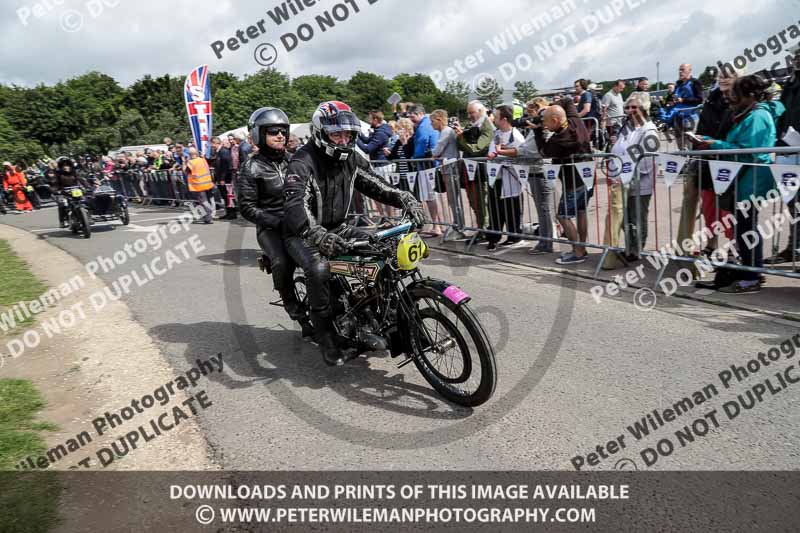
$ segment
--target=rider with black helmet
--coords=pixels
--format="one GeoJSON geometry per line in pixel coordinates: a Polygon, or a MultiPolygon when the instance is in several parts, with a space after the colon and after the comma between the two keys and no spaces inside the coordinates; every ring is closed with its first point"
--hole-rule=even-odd
{"type": "MultiPolygon", "coordinates": [[[[67,187],[71,187],[80,186],[85,188],[89,188],[89,184],[82,178],[77,175],[75,164],[71,158],[64,156],[57,158],[56,164],[57,168],[53,181],[50,184],[53,191],[60,194],[63,189],[67,187]]],[[[58,210],[59,222],[62,227],[66,227],[69,225],[68,218],[68,212],[66,204],[62,201],[58,201],[58,210]]]]}
{"type": "Polygon", "coordinates": [[[426,220],[422,206],[411,193],[402,191],[391,186],[372,170],[367,159],[355,149],[357,133],[361,130],[361,123],[348,105],[338,101],[321,103],[312,117],[311,128],[312,140],[296,151],[289,164],[285,188],[286,202],[283,226],[286,237],[285,242],[288,252],[305,273],[311,316],[325,362],[330,365],[341,365],[355,354],[344,354],[338,346],[330,308],[328,281],[330,277],[329,265],[323,257],[339,255],[346,250],[346,238],[361,238],[360,230],[345,224],[355,190],[383,204],[403,209],[408,212],[414,222],[420,225],[426,220]]]}
{"type": "Polygon", "coordinates": [[[258,242],[268,259],[271,267],[274,286],[282,298],[285,310],[292,319],[300,323],[304,339],[312,337],[313,329],[301,304],[296,297],[293,278],[296,265],[288,255],[284,246],[281,229],[284,212],[284,180],[288,163],[286,144],[289,137],[290,123],[286,114],[280,109],[269,107],[257,109],[251,116],[248,125],[253,143],[259,148],[258,153],[240,163],[237,191],[240,210],[243,217],[256,225],[258,242]]]}

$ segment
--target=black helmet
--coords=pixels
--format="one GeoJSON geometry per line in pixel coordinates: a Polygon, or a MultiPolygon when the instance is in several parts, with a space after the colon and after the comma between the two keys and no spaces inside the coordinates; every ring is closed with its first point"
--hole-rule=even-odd
{"type": "Polygon", "coordinates": [[[56,160],[56,164],[59,170],[63,170],[64,167],[69,167],[73,171],[75,167],[75,162],[69,157],[65,156],[61,156],[56,160]]]}
{"type": "Polygon", "coordinates": [[[288,142],[290,127],[289,117],[281,109],[270,107],[264,107],[253,112],[248,122],[248,128],[254,144],[259,148],[259,152],[267,155],[282,156],[286,150],[276,150],[267,146],[266,141],[266,129],[272,127],[278,127],[284,130],[284,138],[288,142]]]}

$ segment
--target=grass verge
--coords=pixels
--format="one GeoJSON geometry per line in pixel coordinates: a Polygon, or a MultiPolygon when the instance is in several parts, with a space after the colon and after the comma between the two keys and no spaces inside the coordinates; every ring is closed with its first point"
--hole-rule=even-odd
{"type": "MultiPolygon", "coordinates": [[[[0,313],[12,308],[17,302],[28,301],[36,299],[46,291],[47,287],[34,276],[24,261],[14,253],[7,241],[0,239],[0,272],[2,272],[3,281],[0,285],[0,313]]],[[[4,336],[14,334],[24,327],[29,326],[33,323],[35,317],[31,316],[22,321],[17,322],[16,327],[8,331],[3,330],[4,336]]]]}
{"type": "MultiPolygon", "coordinates": [[[[0,511],[0,532],[10,531],[23,533],[36,533],[49,531],[57,522],[57,505],[62,488],[56,472],[24,472],[12,471],[19,462],[29,456],[37,457],[46,451],[46,443],[40,432],[57,429],[53,424],[35,421],[36,414],[47,405],[31,381],[20,379],[0,379],[0,511]]],[[[3,282],[0,286],[0,312],[19,302],[35,299],[47,289],[30,271],[25,262],[13,252],[8,242],[0,240],[0,270],[3,276],[3,282]]],[[[16,328],[3,334],[9,336],[22,327],[29,326],[35,321],[32,317],[18,324],[16,328]]]]}

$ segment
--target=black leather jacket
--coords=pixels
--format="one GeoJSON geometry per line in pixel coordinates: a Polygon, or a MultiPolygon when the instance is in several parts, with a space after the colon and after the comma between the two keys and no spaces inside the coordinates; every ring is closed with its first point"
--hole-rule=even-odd
{"type": "Polygon", "coordinates": [[[86,188],[90,188],[88,182],[73,171],[72,173],[68,174],[61,171],[56,171],[55,178],[50,185],[57,191],[61,191],[63,188],[79,186],[86,188]]]}
{"type": "Polygon", "coordinates": [[[277,159],[271,159],[260,153],[241,163],[239,171],[237,187],[237,196],[241,213],[245,219],[256,224],[258,228],[265,228],[276,229],[280,228],[284,212],[284,182],[289,158],[277,159]]]}
{"type": "Polygon", "coordinates": [[[356,151],[345,161],[335,161],[310,141],[296,152],[289,163],[285,189],[285,204],[284,233],[289,236],[303,237],[320,225],[327,230],[335,230],[343,224],[351,207],[353,192],[357,191],[381,203],[400,208],[416,201],[412,194],[402,191],[391,186],[372,170],[369,163],[360,151],[356,151]]]}

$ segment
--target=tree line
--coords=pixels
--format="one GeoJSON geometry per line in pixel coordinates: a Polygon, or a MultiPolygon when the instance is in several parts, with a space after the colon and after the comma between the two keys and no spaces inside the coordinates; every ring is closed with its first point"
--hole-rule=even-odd
{"type": "MultiPolygon", "coordinates": [[[[184,77],[167,75],[156,77],[147,75],[125,88],[112,77],[96,70],[55,84],[30,87],[0,85],[0,158],[27,165],[44,156],[102,154],[120,146],[159,143],[166,137],[185,142],[192,139],[183,98],[184,77]]],[[[309,75],[293,78],[274,69],[265,69],[240,77],[228,72],[211,72],[210,79],[214,110],[213,131],[222,132],[244,125],[252,112],[259,107],[268,105],[284,109],[292,122],[308,122],[318,103],[327,100],[341,100],[349,104],[362,119],[371,110],[391,111],[386,99],[394,92],[400,94],[403,100],[421,103],[429,110],[440,108],[453,115],[463,115],[470,95],[470,88],[465,82],[451,82],[441,91],[429,76],[422,74],[399,74],[390,79],[373,73],[358,71],[348,80],[340,80],[333,76],[309,75]]],[[[536,93],[531,82],[518,82],[515,96],[524,100],[536,93]]],[[[498,86],[497,90],[481,97],[488,106],[499,104],[504,90],[498,86]]]]}

